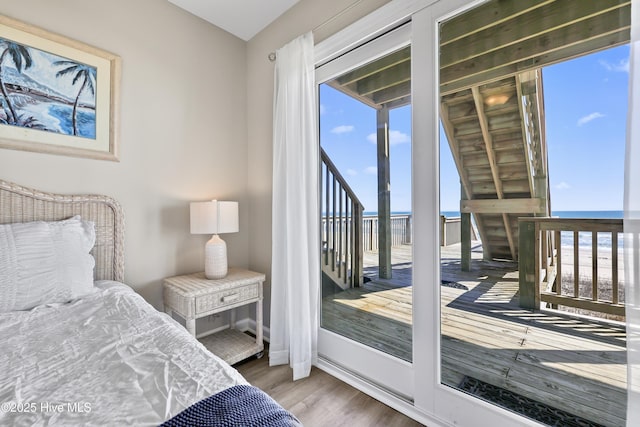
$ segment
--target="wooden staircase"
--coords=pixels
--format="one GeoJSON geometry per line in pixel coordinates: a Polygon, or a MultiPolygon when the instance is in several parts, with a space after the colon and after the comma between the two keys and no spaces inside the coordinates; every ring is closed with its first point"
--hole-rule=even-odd
{"type": "Polygon", "coordinates": [[[442,96],[441,109],[442,123],[460,176],[462,197],[460,209],[462,214],[472,214],[483,244],[484,258],[518,260],[518,217],[550,215],[546,146],[544,124],[544,107],[541,69],[537,69],[507,77],[497,81],[479,85],[442,96]]]}
{"type": "Polygon", "coordinates": [[[363,215],[364,207],[324,150],[321,148],[322,176],[321,185],[322,221],[322,257],[321,264],[323,276],[323,283],[328,280],[343,290],[348,288],[360,286],[363,282],[363,215]]]}

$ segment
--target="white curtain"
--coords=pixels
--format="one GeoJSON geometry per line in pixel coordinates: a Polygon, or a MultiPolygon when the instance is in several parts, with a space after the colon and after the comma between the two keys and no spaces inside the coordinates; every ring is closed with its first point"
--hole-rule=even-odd
{"type": "Polygon", "coordinates": [[[294,380],[308,376],[317,356],[318,302],[320,274],[319,213],[318,197],[319,185],[319,148],[317,138],[316,96],[313,37],[311,32],[294,40],[278,50],[275,69],[273,155],[272,256],[270,343],[270,365],[291,364],[294,380]]]}
{"type": "Polygon", "coordinates": [[[628,379],[627,426],[640,426],[640,258],[640,112],[640,0],[633,0],[632,4],[629,94],[629,101],[627,123],[627,139],[625,159],[624,223],[625,281],[625,288],[627,331],[628,379]]]}

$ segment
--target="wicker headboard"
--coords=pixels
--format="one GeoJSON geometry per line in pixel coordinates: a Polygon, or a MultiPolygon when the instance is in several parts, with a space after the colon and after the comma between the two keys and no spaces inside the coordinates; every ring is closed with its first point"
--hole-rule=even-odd
{"type": "Polygon", "coordinates": [[[80,215],[84,220],[94,221],[96,228],[96,244],[91,252],[95,259],[96,263],[94,274],[96,280],[114,280],[122,282],[124,278],[124,221],[123,212],[117,201],[106,196],[94,195],[61,195],[45,193],[0,180],[0,224],[41,220],[46,221],[54,221],[68,218],[75,215],[80,215]]]}

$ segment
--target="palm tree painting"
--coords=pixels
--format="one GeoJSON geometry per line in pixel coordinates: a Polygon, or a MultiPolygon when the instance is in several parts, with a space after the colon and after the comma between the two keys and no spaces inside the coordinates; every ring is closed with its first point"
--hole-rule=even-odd
{"type": "Polygon", "coordinates": [[[72,61],[65,60],[61,61],[57,61],[52,65],[67,67],[56,73],[56,77],[61,77],[71,73],[75,74],[71,85],[75,85],[78,80],[82,79],[82,83],[75,99],[72,115],[73,135],[78,136],[77,115],[78,105],[82,94],[85,89],[92,94],[95,94],[94,83],[96,76],[96,69],[92,67],[72,61]]]}
{"type": "Polygon", "coordinates": [[[4,49],[0,57],[0,87],[4,100],[4,104],[6,122],[16,124],[18,118],[9,98],[5,84],[2,78],[2,65],[7,57],[10,59],[19,73],[22,71],[22,59],[24,58],[25,69],[31,67],[32,63],[31,55],[26,47],[11,41],[4,40],[4,49]]]}
{"type": "Polygon", "coordinates": [[[0,115],[0,126],[12,126],[90,139],[96,139],[96,94],[97,68],[30,46],[15,41],[0,37],[0,115]]]}

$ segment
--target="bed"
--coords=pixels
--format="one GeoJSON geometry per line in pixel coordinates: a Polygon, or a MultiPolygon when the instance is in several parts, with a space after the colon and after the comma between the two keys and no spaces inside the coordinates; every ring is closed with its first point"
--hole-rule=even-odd
{"type": "Polygon", "coordinates": [[[65,196],[45,193],[0,180],[0,425],[84,425],[147,425],[294,426],[300,425],[296,419],[261,391],[253,387],[233,368],[211,353],[170,317],[156,310],[124,283],[124,226],[122,209],[116,201],[106,196],[80,195],[65,196]]]}

